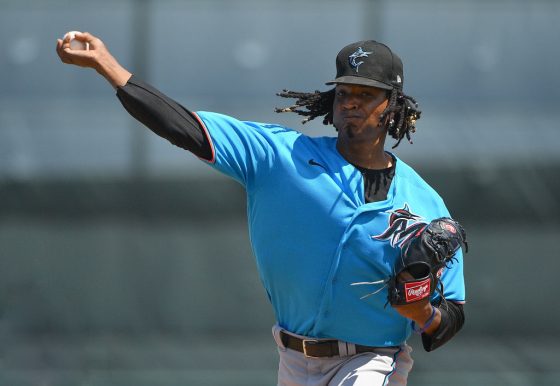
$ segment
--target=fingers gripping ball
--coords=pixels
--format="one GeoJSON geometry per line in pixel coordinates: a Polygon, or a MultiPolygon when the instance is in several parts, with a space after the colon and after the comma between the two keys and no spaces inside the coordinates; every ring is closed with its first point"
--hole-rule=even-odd
{"type": "Polygon", "coordinates": [[[440,218],[434,220],[421,229],[408,241],[402,247],[400,256],[395,263],[394,272],[388,283],[388,300],[391,305],[404,305],[416,302],[430,296],[437,290],[443,298],[442,284],[440,280],[443,269],[453,260],[457,251],[462,247],[467,251],[466,233],[461,225],[451,218],[440,218]]]}
{"type": "Polygon", "coordinates": [[[81,33],[80,31],[69,31],[64,35],[63,40],[67,39],[67,37],[69,37],[70,43],[70,49],[75,50],[89,50],[89,43],[87,42],[83,42],[79,40],[76,39],[75,35],[81,33]]]}

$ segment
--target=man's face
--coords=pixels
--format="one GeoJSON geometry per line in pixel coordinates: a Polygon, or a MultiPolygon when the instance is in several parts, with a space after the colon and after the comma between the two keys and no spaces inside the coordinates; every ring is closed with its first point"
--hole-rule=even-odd
{"type": "Polygon", "coordinates": [[[388,104],[387,94],[387,90],[374,87],[348,84],[340,84],[336,86],[335,97],[333,107],[333,124],[338,130],[340,138],[341,135],[352,141],[371,140],[377,138],[385,131],[384,125],[380,125],[379,116],[386,108],[388,104]]]}

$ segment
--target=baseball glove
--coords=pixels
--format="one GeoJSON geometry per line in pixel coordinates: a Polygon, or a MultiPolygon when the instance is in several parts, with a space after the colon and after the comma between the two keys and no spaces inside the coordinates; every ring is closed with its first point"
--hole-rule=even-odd
{"type": "Polygon", "coordinates": [[[402,246],[401,253],[395,264],[394,271],[388,283],[388,302],[392,305],[404,305],[416,302],[430,296],[436,291],[443,297],[443,284],[440,279],[444,268],[452,262],[457,251],[463,247],[466,253],[468,249],[465,230],[459,223],[450,218],[438,218],[421,228],[406,242],[402,246]]]}

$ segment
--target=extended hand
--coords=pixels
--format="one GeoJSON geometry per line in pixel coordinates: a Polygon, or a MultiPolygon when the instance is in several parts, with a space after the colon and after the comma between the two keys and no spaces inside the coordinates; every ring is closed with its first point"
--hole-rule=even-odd
{"type": "Polygon", "coordinates": [[[95,70],[100,74],[106,78],[114,87],[125,85],[132,74],[121,66],[108,50],[103,42],[98,38],[91,34],[87,33],[76,33],[75,39],[89,44],[89,50],[74,50],[70,48],[70,36],[67,36],[63,39],[57,39],[56,51],[62,62],[68,64],[72,64],[77,66],[96,69],[95,70]]]}
{"type": "Polygon", "coordinates": [[[65,36],[64,40],[60,39],[57,39],[57,44],[56,51],[63,63],[76,65],[81,67],[96,68],[98,65],[101,57],[109,54],[103,42],[98,38],[88,33],[76,33],[75,38],[77,40],[84,43],[89,43],[89,50],[76,50],[70,48],[70,35],[65,36]]]}

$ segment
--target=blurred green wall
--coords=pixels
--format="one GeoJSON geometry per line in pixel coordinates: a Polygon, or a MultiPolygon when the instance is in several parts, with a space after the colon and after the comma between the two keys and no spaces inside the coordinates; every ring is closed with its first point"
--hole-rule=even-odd
{"type": "MultiPolygon", "coordinates": [[[[247,235],[244,192],[236,183],[223,179],[193,179],[169,178],[145,180],[98,179],[3,183],[0,187],[0,221],[2,317],[5,328],[12,333],[141,333],[170,332],[184,334],[215,331],[245,333],[269,327],[274,319],[256,270],[247,235]]],[[[560,309],[546,306],[554,303],[556,281],[552,274],[560,265],[553,248],[558,237],[560,210],[557,202],[536,202],[527,194],[539,180],[552,198],[560,195],[559,167],[534,169],[519,166],[498,170],[490,179],[468,169],[424,169],[420,171],[445,199],[453,215],[466,225],[471,249],[465,260],[468,302],[466,334],[517,334],[519,307],[523,306],[523,322],[531,325],[533,334],[557,334],[560,309]],[[547,317],[542,317],[543,308],[547,308],[547,317]]]]}

